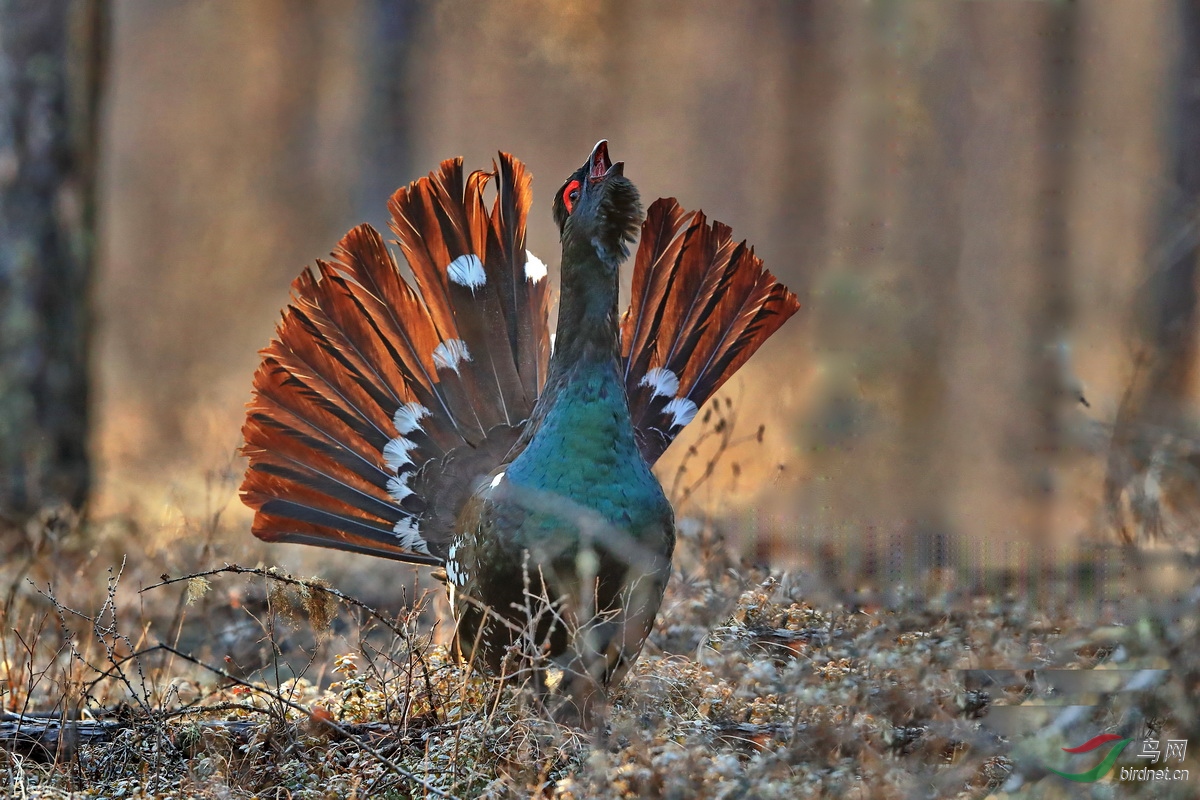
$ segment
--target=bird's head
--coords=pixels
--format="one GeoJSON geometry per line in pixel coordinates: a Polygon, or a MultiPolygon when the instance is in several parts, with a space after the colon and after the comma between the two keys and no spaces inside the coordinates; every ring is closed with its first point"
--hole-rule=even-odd
{"type": "Polygon", "coordinates": [[[596,144],[586,162],[562,184],[554,199],[553,212],[564,246],[589,244],[605,262],[617,264],[628,255],[628,246],[635,238],[643,216],[638,190],[623,174],[623,162],[613,163],[609,157],[607,142],[602,140],[596,144]]]}

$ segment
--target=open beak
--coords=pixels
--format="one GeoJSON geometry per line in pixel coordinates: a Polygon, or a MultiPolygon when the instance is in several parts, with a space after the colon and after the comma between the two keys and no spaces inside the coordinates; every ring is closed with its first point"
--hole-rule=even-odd
{"type": "Polygon", "coordinates": [[[607,140],[600,140],[595,146],[589,158],[588,178],[590,183],[597,183],[613,175],[623,175],[623,162],[612,162],[608,153],[607,140]]]}

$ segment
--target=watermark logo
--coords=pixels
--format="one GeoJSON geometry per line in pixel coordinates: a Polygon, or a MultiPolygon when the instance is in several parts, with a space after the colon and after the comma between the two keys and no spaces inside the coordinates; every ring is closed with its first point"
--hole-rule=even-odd
{"type": "Polygon", "coordinates": [[[1152,716],[1140,705],[1147,692],[1159,692],[1170,680],[1169,670],[1108,668],[1103,670],[1063,669],[980,669],[963,671],[960,708],[1001,741],[1011,743],[1009,752],[1019,764],[1003,785],[1010,793],[1031,780],[1089,783],[1105,780],[1122,783],[1152,781],[1178,782],[1190,780],[1187,758],[1188,740],[1173,737],[1169,719],[1152,716]],[[1100,716],[1110,721],[1108,727],[1122,733],[1075,733],[1100,716]],[[1020,702],[1001,704],[990,702],[994,696],[1020,697],[1020,702]],[[1049,755],[1065,744],[1072,744],[1091,736],[1086,742],[1062,748],[1062,755],[1049,755]]]}
{"type": "Polygon", "coordinates": [[[1121,753],[1133,740],[1128,738],[1124,739],[1114,734],[1101,734],[1076,747],[1062,748],[1066,753],[1077,754],[1090,752],[1113,742],[1117,743],[1109,751],[1106,757],[1092,769],[1079,773],[1068,773],[1049,767],[1048,769],[1063,778],[1076,782],[1094,782],[1105,776],[1111,770],[1121,753]]]}
{"type": "MultiPolygon", "coordinates": [[[[1121,766],[1119,774],[1120,781],[1170,780],[1189,780],[1189,771],[1185,769],[1173,769],[1165,765],[1170,761],[1183,762],[1186,756],[1187,739],[1174,739],[1160,740],[1155,732],[1151,731],[1139,738],[1141,746],[1136,758],[1148,759],[1149,766],[1135,767],[1121,766]],[[1162,759],[1163,767],[1154,768],[1162,759]]],[[[1076,773],[1069,773],[1047,766],[1050,771],[1068,780],[1083,783],[1095,782],[1106,776],[1113,768],[1118,758],[1128,745],[1138,740],[1134,738],[1123,738],[1115,734],[1101,734],[1078,746],[1062,748],[1066,753],[1077,754],[1092,752],[1107,745],[1112,745],[1103,760],[1087,771],[1076,773]]]]}

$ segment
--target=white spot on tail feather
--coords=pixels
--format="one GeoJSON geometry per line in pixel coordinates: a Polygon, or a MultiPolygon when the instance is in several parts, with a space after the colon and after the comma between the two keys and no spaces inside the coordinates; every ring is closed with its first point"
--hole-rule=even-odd
{"type": "Polygon", "coordinates": [[[498,487],[503,480],[505,473],[501,472],[494,477],[490,483],[490,488],[494,488],[498,487]]]}
{"type": "Polygon", "coordinates": [[[540,259],[527,250],[526,251],[525,275],[527,279],[535,283],[543,279],[547,276],[548,272],[546,264],[540,259]]]}
{"type": "Polygon", "coordinates": [[[457,284],[465,286],[473,290],[486,284],[486,275],[480,258],[474,254],[467,254],[455,258],[448,266],[447,270],[449,279],[457,284]]]}
{"type": "Polygon", "coordinates": [[[416,447],[416,443],[403,437],[398,437],[390,440],[384,448],[383,455],[386,465],[395,472],[405,465],[414,463],[409,452],[416,447]]]}
{"type": "Polygon", "coordinates": [[[414,494],[413,490],[408,486],[408,482],[413,473],[410,471],[397,476],[389,478],[387,482],[387,490],[394,501],[400,502],[410,495],[414,494]]]}
{"type": "Polygon", "coordinates": [[[651,386],[653,396],[660,396],[673,397],[679,390],[679,378],[671,371],[659,366],[648,371],[638,384],[642,386],[651,386]]]}
{"type": "Polygon", "coordinates": [[[445,567],[451,595],[452,604],[454,600],[454,587],[464,585],[468,578],[468,573],[457,560],[458,543],[452,545],[448,551],[446,565],[445,567]]]}
{"type": "Polygon", "coordinates": [[[555,346],[557,333],[550,333],[550,352],[553,353],[555,346]]]}
{"type": "Polygon", "coordinates": [[[408,434],[416,430],[423,430],[418,421],[430,414],[429,409],[418,403],[413,402],[402,405],[395,413],[393,421],[398,432],[403,435],[408,434]]]}
{"type": "Polygon", "coordinates": [[[434,364],[439,368],[448,368],[458,372],[458,364],[462,361],[471,361],[471,356],[465,342],[460,339],[448,339],[438,344],[433,353],[434,364]]]}
{"type": "Polygon", "coordinates": [[[427,555],[431,555],[426,541],[421,537],[415,520],[406,517],[398,521],[392,530],[399,539],[399,545],[407,549],[427,555]]]}
{"type": "Polygon", "coordinates": [[[664,413],[669,413],[673,415],[672,426],[684,426],[690,422],[695,416],[698,410],[696,404],[689,399],[677,397],[669,402],[664,409],[664,413]]]}

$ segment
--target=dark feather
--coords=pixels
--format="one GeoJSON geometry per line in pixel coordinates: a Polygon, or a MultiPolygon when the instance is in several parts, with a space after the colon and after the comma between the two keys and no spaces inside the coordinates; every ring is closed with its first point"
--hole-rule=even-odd
{"type": "Polygon", "coordinates": [[[522,347],[535,354],[549,346],[543,288],[524,280],[524,235],[529,183],[521,163],[501,153],[497,198],[490,215],[482,195],[492,174],[475,172],[464,183],[461,159],[443,162],[439,171],[398,191],[392,198],[393,225],[417,282],[417,291],[404,278],[378,232],[365,224],[350,231],[335,248],[332,261],[318,261],[314,271],[305,270],[293,284],[293,299],[258,370],[243,432],[250,464],[242,487],[243,498],[256,512],[253,532],[265,540],[300,542],[421,563],[438,563],[450,538],[455,499],[470,475],[489,473],[510,448],[536,397],[538,360],[520,352],[522,347]],[[450,280],[447,269],[455,257],[475,254],[487,280],[474,287],[450,280]],[[455,352],[455,341],[463,342],[472,356],[451,366],[443,356],[455,352]],[[422,408],[419,419],[407,415],[400,430],[396,414],[402,407],[422,408]]]}
{"type": "Polygon", "coordinates": [[[439,565],[443,560],[439,557],[414,553],[397,546],[390,530],[364,521],[356,517],[350,517],[302,503],[281,499],[269,499],[256,507],[257,513],[251,532],[264,541],[297,543],[383,557],[415,564],[439,565]]]}
{"type": "Polygon", "coordinates": [[[673,198],[655,201],[646,216],[636,260],[631,304],[622,321],[622,350],[624,355],[626,389],[642,455],[653,464],[690,418],[683,412],[700,408],[800,306],[795,296],[774,278],[744,241],[735,245],[730,228],[718,222],[708,225],[702,212],[686,213],[673,198]]]}
{"type": "Polygon", "coordinates": [[[494,272],[501,277],[505,290],[500,293],[503,312],[508,323],[508,334],[526,402],[531,409],[544,383],[549,356],[548,282],[544,277],[534,280],[527,277],[526,222],[531,196],[529,175],[523,164],[507,154],[501,153],[496,169],[497,195],[492,209],[487,262],[490,277],[494,272]],[[533,325],[518,324],[520,320],[531,320],[533,325]]]}
{"type": "Polygon", "coordinates": [[[642,227],[641,237],[636,255],[632,283],[631,305],[622,318],[622,341],[623,355],[626,361],[626,382],[628,387],[631,374],[638,374],[638,381],[650,368],[650,361],[655,351],[653,338],[658,328],[684,240],[677,234],[686,226],[695,225],[694,219],[696,215],[683,210],[674,198],[662,198],[651,204],[642,227]]]}

